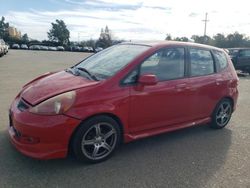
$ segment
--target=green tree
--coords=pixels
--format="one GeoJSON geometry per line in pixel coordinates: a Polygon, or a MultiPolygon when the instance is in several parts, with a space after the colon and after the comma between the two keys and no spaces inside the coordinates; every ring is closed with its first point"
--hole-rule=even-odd
{"type": "Polygon", "coordinates": [[[244,46],[245,42],[244,43],[245,39],[245,38],[243,34],[238,34],[240,33],[236,32],[235,33],[227,35],[227,47],[240,47],[244,46]]]}
{"type": "Polygon", "coordinates": [[[171,34],[167,34],[165,40],[170,40],[171,42],[172,38],[171,34]]]}
{"type": "Polygon", "coordinates": [[[29,42],[29,38],[26,32],[22,37],[21,39],[23,43],[27,44],[29,42]]]}
{"type": "Polygon", "coordinates": [[[9,23],[7,23],[6,24],[5,19],[3,16],[0,21],[0,38],[4,38],[2,39],[7,40],[9,36],[8,33],[9,23]]]}
{"type": "Polygon", "coordinates": [[[195,43],[207,44],[212,45],[213,43],[213,39],[211,37],[207,36],[202,36],[194,35],[190,38],[193,39],[195,43]]]}
{"type": "Polygon", "coordinates": [[[64,45],[64,46],[68,45],[70,36],[70,34],[69,30],[68,30],[66,25],[63,20],[56,20],[56,23],[50,23],[52,24],[52,28],[49,30],[48,35],[49,40],[54,42],[58,42],[60,45],[64,45]]]}
{"type": "Polygon", "coordinates": [[[100,36],[96,44],[96,46],[106,48],[112,45],[112,36],[111,29],[110,31],[107,25],[105,28],[106,29],[101,29],[101,30],[100,36]]]}
{"type": "Polygon", "coordinates": [[[227,46],[226,42],[227,43],[226,37],[222,34],[219,33],[217,34],[213,37],[214,42],[214,46],[220,47],[223,48],[221,47],[226,47],[227,46]]]}

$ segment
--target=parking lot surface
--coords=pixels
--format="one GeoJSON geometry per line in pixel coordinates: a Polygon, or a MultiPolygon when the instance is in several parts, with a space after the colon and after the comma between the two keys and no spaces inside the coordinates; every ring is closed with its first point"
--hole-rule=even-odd
{"type": "Polygon", "coordinates": [[[16,151],[9,142],[7,133],[8,123],[8,109],[11,102],[23,85],[34,78],[46,72],[64,69],[75,64],[89,54],[83,53],[10,50],[9,54],[0,59],[0,188],[11,187],[84,187],[88,188],[95,187],[128,187],[132,188],[137,187],[232,187],[250,187],[250,80],[249,76],[240,79],[239,89],[240,93],[237,110],[233,115],[231,122],[225,129],[219,130],[212,130],[205,125],[190,128],[141,140],[124,145],[119,148],[113,157],[103,163],[92,165],[77,162],[72,156],[65,159],[42,161],[29,158],[16,151]]]}

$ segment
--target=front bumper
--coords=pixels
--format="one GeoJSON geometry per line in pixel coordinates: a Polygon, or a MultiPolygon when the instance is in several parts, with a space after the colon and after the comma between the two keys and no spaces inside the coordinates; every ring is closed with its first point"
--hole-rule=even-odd
{"type": "Polygon", "coordinates": [[[32,114],[27,111],[20,111],[17,107],[17,103],[18,99],[16,99],[11,106],[10,111],[10,121],[9,130],[10,140],[17,150],[26,155],[33,158],[42,159],[62,158],[67,156],[68,150],[69,141],[72,134],[76,127],[80,124],[80,120],[64,115],[47,116],[41,115],[32,114]]]}

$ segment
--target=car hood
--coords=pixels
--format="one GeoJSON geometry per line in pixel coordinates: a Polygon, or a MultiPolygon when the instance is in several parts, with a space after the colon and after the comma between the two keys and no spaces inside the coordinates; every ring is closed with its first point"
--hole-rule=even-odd
{"type": "Polygon", "coordinates": [[[99,82],[86,79],[80,76],[75,76],[71,74],[64,71],[60,71],[62,72],[50,73],[49,73],[38,78],[25,85],[20,95],[25,100],[32,105],[35,105],[49,98],[62,93],[73,90],[98,84],[99,82]]]}

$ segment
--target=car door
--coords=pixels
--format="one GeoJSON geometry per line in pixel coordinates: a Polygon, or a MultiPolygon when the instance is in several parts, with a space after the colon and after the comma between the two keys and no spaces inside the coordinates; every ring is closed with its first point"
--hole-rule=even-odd
{"type": "Polygon", "coordinates": [[[193,108],[192,119],[196,120],[208,117],[210,116],[216,103],[220,95],[218,90],[223,79],[220,74],[215,74],[215,63],[211,51],[207,49],[193,48],[189,48],[189,72],[190,76],[189,80],[190,84],[190,90],[192,93],[190,100],[195,108],[193,108]]]}
{"type": "Polygon", "coordinates": [[[131,132],[141,131],[148,129],[152,129],[164,126],[168,126],[187,121],[189,118],[189,112],[190,104],[187,98],[189,94],[187,89],[188,85],[188,81],[185,77],[185,48],[167,48],[158,51],[145,60],[141,65],[139,69],[140,75],[149,74],[153,74],[157,76],[158,82],[156,85],[142,85],[138,83],[130,88],[130,100],[129,123],[131,132]]]}

